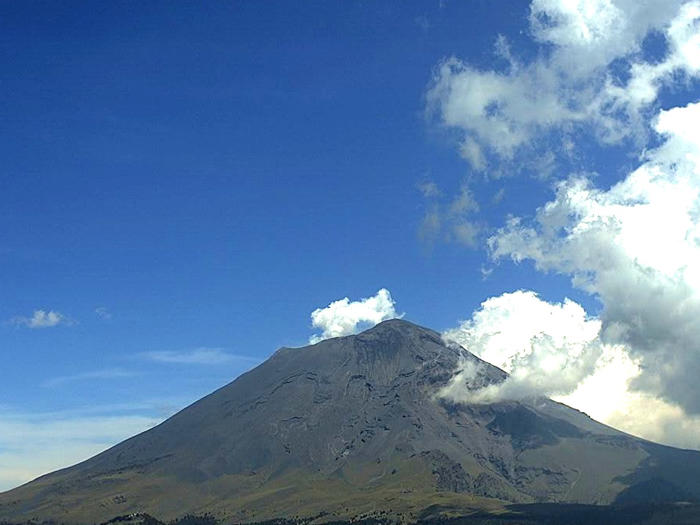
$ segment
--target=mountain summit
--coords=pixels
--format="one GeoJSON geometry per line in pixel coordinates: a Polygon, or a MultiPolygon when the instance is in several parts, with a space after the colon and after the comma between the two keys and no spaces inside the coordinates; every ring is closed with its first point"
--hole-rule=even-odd
{"type": "Polygon", "coordinates": [[[379,513],[413,519],[426,509],[494,509],[505,503],[553,502],[606,503],[659,500],[684,501],[700,499],[700,452],[680,450],[643,441],[598,423],[578,411],[544,398],[488,404],[455,404],[441,399],[437,393],[453,378],[465,359],[480,363],[480,380],[485,384],[504,380],[505,372],[482,361],[459,346],[446,344],[438,333],[402,320],[388,320],[358,335],[325,340],[309,347],[279,349],[264,363],[178,413],[161,424],[75,466],[49,474],[0,496],[0,520],[50,519],[68,523],[103,522],[121,514],[146,513],[168,520],[189,513],[209,513],[228,522],[250,522],[279,517],[326,515],[334,520],[379,513]]]}

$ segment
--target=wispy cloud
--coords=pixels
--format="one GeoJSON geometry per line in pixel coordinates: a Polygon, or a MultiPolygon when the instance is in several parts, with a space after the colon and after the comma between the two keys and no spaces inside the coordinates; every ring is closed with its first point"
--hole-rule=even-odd
{"type": "Polygon", "coordinates": [[[440,190],[438,186],[434,181],[427,180],[417,184],[417,188],[425,198],[430,198],[437,197],[441,194],[440,190]]]}
{"type": "Polygon", "coordinates": [[[210,365],[224,364],[236,361],[242,361],[256,363],[262,361],[258,358],[230,353],[221,348],[213,348],[201,347],[196,349],[177,351],[156,351],[146,352],[138,354],[139,357],[153,361],[163,363],[185,364],[210,365]]]}
{"type": "Polygon", "coordinates": [[[23,326],[32,329],[37,329],[54,327],[60,325],[69,325],[74,324],[73,320],[57,311],[51,310],[47,311],[39,309],[34,311],[31,317],[18,316],[13,318],[8,322],[17,326],[23,326]]]}
{"type": "Polygon", "coordinates": [[[112,314],[106,307],[102,306],[95,308],[95,313],[100,319],[105,320],[109,320],[112,318],[112,314]]]}
{"type": "Polygon", "coordinates": [[[42,383],[42,387],[55,387],[67,383],[78,381],[96,379],[111,379],[129,377],[136,375],[134,372],[118,368],[113,368],[109,369],[103,369],[90,371],[82,373],[54,377],[42,383]]]}
{"type": "Polygon", "coordinates": [[[480,211],[480,207],[468,185],[463,183],[458,194],[447,199],[442,198],[443,194],[434,182],[426,182],[418,186],[419,191],[423,194],[426,204],[426,211],[418,229],[418,238],[429,245],[433,245],[438,239],[459,244],[472,248],[477,245],[482,228],[473,216],[480,211]]]}

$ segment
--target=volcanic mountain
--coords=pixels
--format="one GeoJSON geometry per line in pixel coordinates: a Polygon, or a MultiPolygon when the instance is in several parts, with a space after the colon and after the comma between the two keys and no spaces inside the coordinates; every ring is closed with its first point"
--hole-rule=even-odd
{"type": "Polygon", "coordinates": [[[696,501],[700,499],[700,453],[658,445],[614,430],[569,407],[544,398],[488,404],[454,404],[437,395],[467,361],[478,365],[480,385],[503,381],[507,375],[454,344],[446,344],[438,333],[401,320],[390,320],[358,335],[331,339],[303,348],[281,348],[262,364],[156,426],[80,464],[44,476],[0,496],[0,521],[49,520],[68,523],[96,523],[132,513],[146,513],[168,520],[182,515],[210,513],[226,522],[253,522],[277,517],[322,516],[329,521],[375,514],[412,520],[428,509],[466,513],[479,509],[499,510],[506,503],[569,502],[602,504],[641,501],[696,501]]]}

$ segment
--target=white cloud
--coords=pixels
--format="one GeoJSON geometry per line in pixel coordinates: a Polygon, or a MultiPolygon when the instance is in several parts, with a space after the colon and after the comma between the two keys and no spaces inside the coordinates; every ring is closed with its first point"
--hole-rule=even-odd
{"type": "Polygon", "coordinates": [[[605,343],[601,338],[602,321],[589,317],[581,306],[568,299],[561,303],[547,303],[530,291],[519,291],[491,298],[484,302],[471,318],[444,334],[446,339],[457,342],[476,355],[508,372],[510,376],[501,384],[484,384],[479,367],[465,360],[448,386],[441,391],[442,396],[457,402],[484,403],[507,399],[524,399],[544,395],[586,412],[593,418],[627,432],[655,441],[681,447],[700,448],[700,417],[690,416],[676,404],[658,399],[651,394],[634,390],[632,384],[643,372],[640,361],[634,358],[626,345],[605,343]]]}
{"type": "MultiPolygon", "coordinates": [[[[463,391],[464,395],[472,400],[491,401],[506,398],[519,398],[542,395],[570,394],[584,378],[591,374],[602,351],[598,339],[601,323],[595,319],[589,319],[581,306],[568,299],[559,304],[551,304],[539,299],[534,292],[518,291],[487,299],[470,319],[462,323],[456,328],[445,333],[446,339],[455,341],[488,362],[501,368],[510,374],[506,382],[474,391],[463,391]]],[[[458,391],[453,391],[452,398],[459,398],[458,391]]]]}
{"type": "Polygon", "coordinates": [[[427,95],[429,109],[439,115],[442,125],[464,131],[460,151],[461,155],[479,172],[485,168],[484,148],[502,157],[511,158],[517,149],[530,139],[538,126],[546,126],[565,120],[573,120],[580,117],[556,97],[558,87],[549,85],[555,82],[553,73],[544,68],[521,71],[518,67],[508,74],[501,74],[491,71],[479,71],[453,57],[441,63],[427,95]]]}
{"type": "Polygon", "coordinates": [[[643,164],[620,182],[607,190],[597,189],[586,177],[575,177],[559,184],[555,199],[540,208],[534,221],[512,220],[489,240],[493,258],[509,257],[516,261],[531,259],[539,270],[559,272],[570,276],[574,285],[598,297],[604,306],[600,318],[602,322],[602,337],[605,342],[626,345],[633,359],[639,360],[641,373],[632,381],[633,388],[678,405],[690,414],[700,414],[700,397],[697,393],[697,378],[700,374],[700,196],[700,103],[660,112],[654,128],[666,138],[660,147],[647,153],[643,164]]]}
{"type": "Polygon", "coordinates": [[[689,78],[697,77],[700,72],[700,2],[690,2],[681,6],[677,16],[663,27],[663,33],[667,43],[668,50],[663,60],[656,63],[645,62],[637,60],[630,63],[629,80],[624,84],[616,83],[608,76],[604,89],[592,105],[592,109],[604,111],[607,107],[613,111],[625,110],[628,114],[639,111],[656,100],[660,88],[674,80],[678,81],[677,75],[683,75],[689,78]]]}
{"type": "Polygon", "coordinates": [[[327,307],[314,310],[311,314],[312,326],[323,331],[322,333],[311,336],[310,340],[312,344],[328,338],[343,336],[355,333],[362,328],[372,326],[384,320],[401,317],[403,315],[398,315],[394,307],[395,303],[387,289],[380,289],[374,296],[351,302],[347,297],[330,303],[327,307]]]}
{"type": "MultiPolygon", "coordinates": [[[[542,47],[536,59],[525,63],[518,62],[513,56],[504,37],[498,37],[495,53],[509,64],[505,70],[480,70],[454,57],[446,59],[439,65],[427,93],[428,110],[446,127],[458,131],[460,139],[460,153],[476,171],[485,171],[489,158],[509,162],[521,150],[536,151],[539,155],[554,148],[568,154],[573,137],[582,132],[593,133],[604,143],[615,143],[627,138],[640,142],[646,137],[645,114],[656,100],[660,88],[681,75],[691,78],[700,75],[700,33],[698,29],[700,3],[663,0],[645,1],[619,0],[534,0],[531,5],[530,33],[542,47]],[[644,40],[652,31],[663,35],[669,49],[660,61],[646,61],[641,52],[644,40]],[[546,140],[548,132],[556,132],[550,140],[546,140]]],[[[518,171],[518,166],[537,171],[537,166],[519,159],[506,170],[491,170],[492,177],[518,171]]],[[[553,168],[547,164],[539,175],[547,175],[553,168]]]]}
{"type": "Polygon", "coordinates": [[[18,326],[24,326],[32,329],[36,329],[54,327],[62,324],[67,325],[73,324],[73,321],[59,312],[52,310],[47,311],[39,309],[34,311],[32,317],[15,317],[10,322],[18,326]]]}
{"type": "Polygon", "coordinates": [[[616,58],[629,55],[638,51],[645,36],[652,30],[665,31],[669,22],[677,15],[681,1],[665,0],[532,0],[530,11],[530,23],[531,31],[536,40],[555,46],[552,59],[560,61],[568,60],[572,62],[564,66],[584,75],[589,75],[592,70],[606,66],[616,58]],[[576,58],[576,62],[570,60],[576,58]]]}
{"type": "Polygon", "coordinates": [[[158,351],[146,352],[139,354],[143,358],[157,362],[165,363],[184,364],[213,365],[223,364],[239,360],[254,362],[259,362],[261,359],[229,353],[220,348],[207,348],[203,347],[191,350],[177,351],[158,351]]]}
{"type": "Polygon", "coordinates": [[[48,472],[71,465],[88,458],[133,435],[143,431],[159,423],[163,419],[148,416],[131,414],[107,416],[99,415],[65,415],[45,413],[25,414],[2,411],[0,415],[0,491],[9,489],[26,482],[48,472]]]}

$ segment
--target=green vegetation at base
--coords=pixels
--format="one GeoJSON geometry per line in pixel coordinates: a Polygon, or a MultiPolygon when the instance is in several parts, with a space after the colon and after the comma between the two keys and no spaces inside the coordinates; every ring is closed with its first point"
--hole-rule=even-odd
{"type": "MultiPolygon", "coordinates": [[[[457,516],[447,517],[441,514],[443,510],[437,506],[426,509],[420,517],[412,523],[422,525],[598,525],[602,524],[629,525],[697,525],[700,521],[700,504],[650,504],[618,506],[606,506],[567,504],[526,504],[508,505],[505,512],[497,514],[479,512],[465,516],[457,516]]],[[[328,514],[321,513],[317,516],[282,518],[256,522],[246,525],[395,525],[404,522],[384,513],[379,513],[373,516],[357,516],[347,520],[332,520],[328,514]]],[[[210,514],[198,515],[189,514],[170,521],[162,521],[147,514],[132,514],[116,517],[99,525],[235,525],[222,523],[210,514]]],[[[0,522],[0,525],[61,525],[61,521],[32,521],[21,523],[0,522]]]]}

